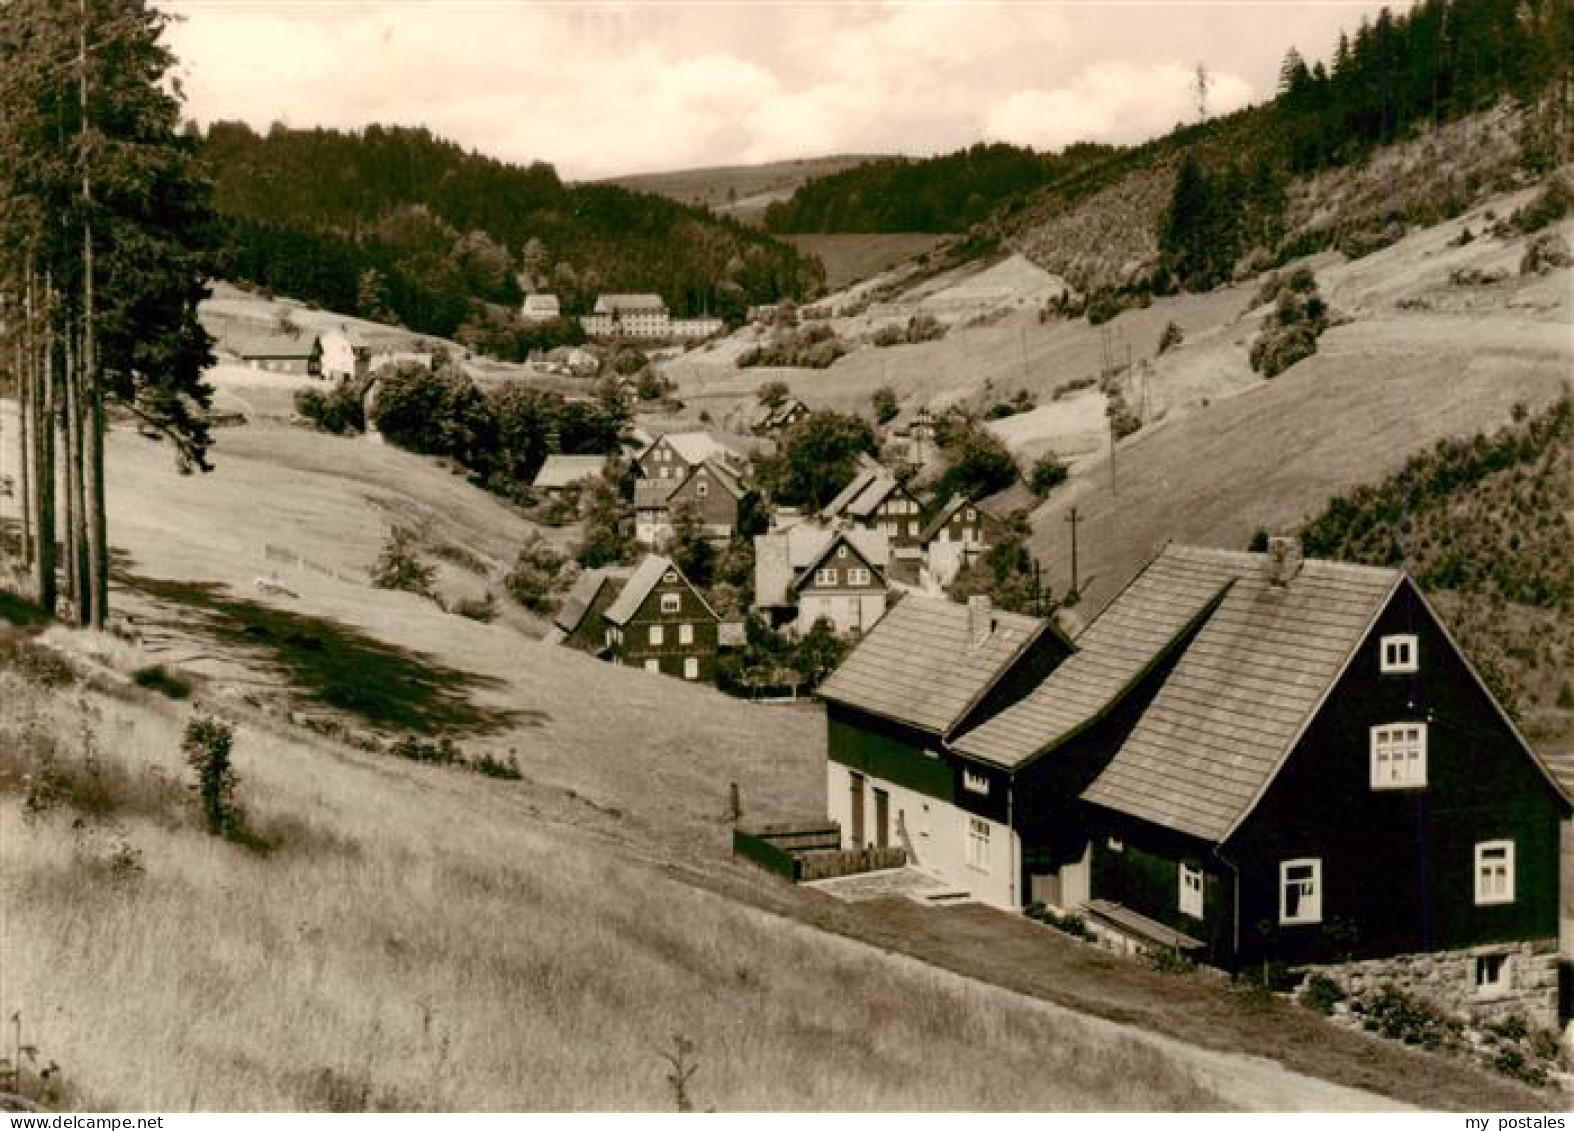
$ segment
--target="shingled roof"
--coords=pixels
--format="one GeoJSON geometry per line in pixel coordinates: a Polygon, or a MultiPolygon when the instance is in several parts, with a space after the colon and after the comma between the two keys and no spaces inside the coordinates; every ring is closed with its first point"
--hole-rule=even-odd
{"type": "Polygon", "coordinates": [[[609,457],[602,455],[570,455],[552,454],[547,457],[540,468],[532,484],[536,489],[562,489],[574,483],[601,476],[609,457]]]}
{"type": "Polygon", "coordinates": [[[856,708],[940,735],[945,735],[1014,664],[1048,625],[1044,619],[994,610],[982,614],[992,619],[993,630],[976,641],[973,632],[974,609],[948,601],[911,595],[891,608],[819,690],[822,699],[856,708]]]}
{"type": "Polygon", "coordinates": [[[791,588],[796,578],[830,550],[840,534],[874,567],[884,571],[889,561],[889,540],[883,532],[859,529],[844,531],[806,522],[786,529],[754,537],[756,604],[761,607],[787,607],[795,603],[791,588]]]}
{"type": "Polygon", "coordinates": [[[1234,578],[1231,572],[1168,550],[1150,563],[1076,640],[1077,649],[1027,697],[959,738],[952,744],[960,753],[1012,769],[1051,749],[1100,718],[1144,674],[1177,644],[1187,628],[1213,607],[1234,578]]]}
{"type": "Polygon", "coordinates": [[[621,586],[634,572],[627,566],[607,566],[584,571],[573,585],[553,623],[566,634],[571,634],[579,628],[585,616],[606,585],[621,586]]]}
{"type": "MultiPolygon", "coordinates": [[[[1085,800],[1212,842],[1222,841],[1249,811],[1289,753],[1404,577],[1399,570],[1307,559],[1287,586],[1270,581],[1266,555],[1169,547],[1147,572],[1188,573],[1202,586],[1225,583],[1229,590],[1186,648],[1116,756],[1083,795],[1085,800]]],[[[1148,599],[1135,584],[1080,639],[1086,639],[1109,614],[1148,599]]]]}
{"type": "Polygon", "coordinates": [[[719,621],[719,617],[702,595],[671,560],[661,555],[649,555],[641,562],[605,615],[608,620],[620,626],[625,625],[643,604],[668,570],[673,571],[694,594],[713,618],[719,621]]]}

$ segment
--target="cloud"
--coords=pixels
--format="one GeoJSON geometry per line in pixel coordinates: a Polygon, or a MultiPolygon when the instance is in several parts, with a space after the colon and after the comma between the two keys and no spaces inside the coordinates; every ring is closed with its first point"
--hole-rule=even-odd
{"type": "MultiPolygon", "coordinates": [[[[1196,69],[1173,62],[1141,67],[1115,62],[1094,64],[1081,71],[1068,85],[1051,89],[1017,90],[987,112],[981,124],[986,137],[1044,149],[1058,149],[1080,140],[1134,142],[1159,134],[1176,123],[1194,120],[1197,110],[1196,69]]],[[[1225,114],[1250,103],[1254,93],[1246,81],[1230,73],[1208,73],[1207,104],[1210,114],[1225,114]]]]}
{"type": "Polygon", "coordinates": [[[189,110],[201,122],[237,117],[260,129],[279,119],[295,126],[424,125],[471,148],[513,161],[549,160],[571,178],[844,152],[933,153],[990,138],[1055,149],[1076,140],[1137,141],[1195,116],[1191,68],[1203,58],[1215,75],[1209,108],[1222,114],[1271,89],[1279,59],[1293,34],[1310,57],[1360,12],[1311,2],[1295,9],[1218,8],[1201,20],[1195,7],[928,3],[569,5],[495,2],[277,4],[204,0],[157,0],[183,17],[170,40],[184,67],[189,110]]]}

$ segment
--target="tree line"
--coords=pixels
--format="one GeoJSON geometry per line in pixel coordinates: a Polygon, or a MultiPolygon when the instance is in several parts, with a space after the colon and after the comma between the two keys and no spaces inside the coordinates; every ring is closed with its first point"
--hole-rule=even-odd
{"type": "Polygon", "coordinates": [[[109,413],[123,414],[171,444],[179,470],[207,470],[209,393],[200,378],[212,359],[211,342],[197,320],[215,236],[209,193],[192,143],[179,132],[180,102],[168,77],[175,60],[161,39],[168,18],[140,2],[121,0],[10,0],[0,11],[0,388],[18,407],[20,530],[17,564],[41,606],[54,613],[62,587],[78,623],[103,628],[108,612],[109,549],[105,505],[104,434],[109,413]]]}
{"type": "Polygon", "coordinates": [[[524,289],[556,292],[567,314],[587,314],[601,292],[657,292],[678,315],[709,314],[741,322],[749,305],[813,296],[823,284],[823,266],[778,239],[704,210],[607,184],[564,185],[550,165],[516,166],[465,150],[422,129],[371,126],[359,132],[275,127],[260,135],[242,123],[218,122],[200,139],[203,158],[214,181],[216,207],[225,220],[224,262],[229,275],[327,307],[451,338],[468,326],[496,323],[517,308],[524,289]]]}
{"type": "Polygon", "coordinates": [[[1022,196],[1106,158],[1115,148],[1091,143],[1073,145],[1056,155],[1003,143],[979,144],[958,151],[919,160],[904,158],[879,159],[829,176],[814,178],[799,187],[788,200],[770,204],[764,217],[767,229],[774,232],[922,232],[939,234],[961,232],[981,221],[1003,201],[1022,196]]]}

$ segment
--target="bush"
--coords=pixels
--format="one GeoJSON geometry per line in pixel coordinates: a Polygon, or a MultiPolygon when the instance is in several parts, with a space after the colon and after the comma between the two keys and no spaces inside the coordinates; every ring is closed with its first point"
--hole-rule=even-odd
{"type": "Polygon", "coordinates": [[[1273,310],[1262,319],[1260,334],[1250,349],[1249,359],[1253,369],[1267,378],[1272,378],[1317,351],[1317,338],[1329,325],[1329,311],[1319,293],[1315,277],[1308,269],[1300,268],[1286,276],[1272,275],[1259,292],[1254,305],[1273,302],[1273,310]]]}
{"type": "Polygon", "coordinates": [[[197,773],[196,793],[209,833],[232,838],[240,833],[243,825],[243,815],[234,798],[237,781],[231,761],[233,729],[227,722],[213,717],[199,716],[189,721],[185,729],[181,747],[187,762],[197,773]]]}
{"type": "Polygon", "coordinates": [[[1324,1015],[1331,1015],[1335,1005],[1347,999],[1348,995],[1340,985],[1325,974],[1315,973],[1308,977],[1302,987],[1299,999],[1302,1005],[1324,1015]]]}
{"type": "Polygon", "coordinates": [[[53,650],[23,635],[0,631],[0,668],[9,668],[29,682],[45,687],[56,688],[71,685],[75,680],[75,674],[69,663],[53,650]]]}
{"type": "Polygon", "coordinates": [[[1106,414],[1116,440],[1122,439],[1140,430],[1142,426],[1142,420],[1129,405],[1120,391],[1114,390],[1107,395],[1106,414]]]}
{"type": "Polygon", "coordinates": [[[504,780],[521,780],[522,774],[515,757],[511,754],[504,759],[497,759],[488,754],[483,754],[471,761],[470,766],[476,772],[489,777],[504,780]]]}
{"type": "Polygon", "coordinates": [[[900,411],[895,391],[889,386],[882,386],[872,394],[871,401],[875,414],[876,424],[884,425],[896,417],[900,411]]]}
{"type": "Polygon", "coordinates": [[[1183,343],[1185,338],[1184,331],[1173,321],[1169,321],[1162,332],[1158,343],[1156,355],[1162,355],[1171,349],[1183,343]]]}
{"type": "Polygon", "coordinates": [[[1362,1016],[1364,1028],[1389,1038],[1435,1050],[1457,1043],[1462,1027],[1458,1021],[1445,1016],[1431,1004],[1412,997],[1390,984],[1385,984],[1374,994],[1352,1002],[1352,1011],[1362,1016]]]}
{"type": "Polygon", "coordinates": [[[1102,290],[1091,297],[1086,304],[1086,317],[1090,327],[1109,322],[1125,309],[1128,303],[1119,293],[1111,290],[1102,290]]]}
{"type": "Polygon", "coordinates": [[[550,547],[539,534],[533,534],[519,550],[514,567],[504,578],[504,586],[512,598],[530,611],[541,613],[551,612],[553,606],[552,595],[562,571],[565,559],[550,547]]]}
{"type": "Polygon", "coordinates": [[[1176,947],[1154,947],[1145,951],[1143,956],[1146,965],[1152,970],[1166,974],[1184,974],[1194,971],[1197,965],[1176,947]]]}
{"type": "Polygon", "coordinates": [[[1023,912],[1026,916],[1076,938],[1091,939],[1092,935],[1083,918],[1072,913],[1060,914],[1041,903],[1036,902],[1029,905],[1023,912]]]}
{"type": "Polygon", "coordinates": [[[778,330],[768,342],[744,352],[737,360],[738,367],[782,367],[827,368],[846,352],[848,347],[828,325],[814,324],[795,330],[778,330]]]}
{"type": "Polygon", "coordinates": [[[457,615],[483,623],[490,623],[496,620],[498,613],[496,598],[490,591],[479,598],[460,598],[449,610],[457,615]]]}
{"type": "Polygon", "coordinates": [[[132,680],[139,686],[160,692],[172,699],[179,700],[189,697],[192,687],[189,681],[162,665],[151,665],[140,668],[133,673],[132,680]]]}
{"type": "Polygon", "coordinates": [[[421,561],[416,552],[420,539],[418,534],[408,527],[396,526],[389,533],[377,560],[370,572],[372,584],[377,588],[410,592],[425,596],[432,596],[436,568],[421,561]]]}
{"type": "Polygon", "coordinates": [[[314,389],[301,390],[295,394],[294,403],[297,413],[323,431],[338,435],[357,434],[365,431],[364,391],[359,382],[344,378],[332,389],[325,393],[314,389]]]}
{"type": "Polygon", "coordinates": [[[1505,220],[1500,222],[1495,229],[1495,234],[1505,236],[1517,232],[1523,234],[1537,232],[1562,219],[1574,209],[1574,189],[1562,177],[1552,177],[1544,189],[1532,202],[1516,210],[1505,220]]]}
{"type": "Polygon", "coordinates": [[[1559,233],[1543,233],[1529,243],[1519,265],[1520,275],[1542,274],[1554,269],[1574,266],[1574,256],[1567,241],[1559,233]]]}
{"type": "Polygon", "coordinates": [[[1033,464],[1029,474],[1028,485],[1034,494],[1040,498],[1046,497],[1053,488],[1065,482],[1069,475],[1069,470],[1054,452],[1047,452],[1033,464]]]}

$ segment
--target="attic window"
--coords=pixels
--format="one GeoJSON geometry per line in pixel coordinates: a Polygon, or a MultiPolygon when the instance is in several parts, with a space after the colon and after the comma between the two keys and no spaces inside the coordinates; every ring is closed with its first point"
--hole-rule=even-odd
{"type": "Polygon", "coordinates": [[[870,584],[870,574],[869,570],[860,568],[850,568],[847,572],[847,576],[848,584],[852,586],[866,586],[870,584]]]}
{"type": "Polygon", "coordinates": [[[990,791],[990,784],[988,778],[969,769],[963,769],[963,785],[965,790],[974,793],[987,796],[990,791]]]}
{"type": "Polygon", "coordinates": [[[675,593],[668,593],[661,596],[660,610],[664,614],[668,614],[679,613],[681,606],[681,598],[679,594],[675,593]]]}
{"type": "Polygon", "coordinates": [[[1414,673],[1418,671],[1418,643],[1416,635],[1389,635],[1381,637],[1380,646],[1380,670],[1382,674],[1399,674],[1414,673]]]}
{"type": "Polygon", "coordinates": [[[667,571],[664,575],[663,579],[664,583],[671,584],[676,583],[677,579],[677,575],[675,571],[667,571]]]}
{"type": "Polygon", "coordinates": [[[836,556],[840,559],[842,558],[846,558],[848,552],[847,548],[845,545],[838,547],[836,556]]]}
{"type": "Polygon", "coordinates": [[[815,580],[816,584],[833,586],[837,584],[838,576],[838,571],[834,568],[822,568],[816,570],[815,580]]]}
{"type": "Polygon", "coordinates": [[[708,495],[708,490],[709,486],[707,482],[697,482],[695,492],[697,497],[704,498],[708,495]]]}
{"type": "Polygon", "coordinates": [[[1404,723],[1376,726],[1370,730],[1370,786],[1375,790],[1425,787],[1427,783],[1427,729],[1425,723],[1404,723]]]}

